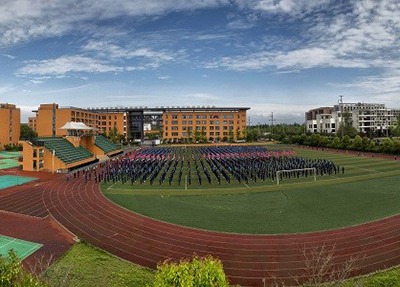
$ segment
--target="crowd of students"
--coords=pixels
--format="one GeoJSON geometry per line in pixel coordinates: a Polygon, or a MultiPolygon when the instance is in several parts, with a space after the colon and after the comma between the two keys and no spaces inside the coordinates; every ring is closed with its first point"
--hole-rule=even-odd
{"type": "Polygon", "coordinates": [[[184,179],[186,185],[192,185],[195,181],[199,186],[204,183],[213,184],[230,183],[234,181],[241,183],[245,183],[261,181],[276,181],[277,171],[286,171],[279,173],[279,180],[292,178],[307,177],[312,173],[310,169],[314,169],[317,175],[328,175],[344,173],[344,167],[340,167],[331,161],[324,159],[309,159],[296,156],[294,150],[268,150],[264,147],[258,146],[212,146],[199,148],[193,147],[188,148],[182,147],[163,147],[139,149],[79,171],[72,172],[67,179],[80,177],[84,177],[86,181],[92,180],[96,182],[113,183],[120,182],[124,184],[128,183],[132,185],[136,183],[142,184],[147,183],[151,185],[174,184],[181,185],[184,179]]]}

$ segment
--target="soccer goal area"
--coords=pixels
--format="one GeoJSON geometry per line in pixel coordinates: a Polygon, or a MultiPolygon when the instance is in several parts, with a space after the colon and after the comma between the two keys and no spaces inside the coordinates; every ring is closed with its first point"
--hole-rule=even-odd
{"type": "Polygon", "coordinates": [[[313,178],[314,182],[316,182],[317,181],[316,176],[316,168],[301,168],[299,169],[294,169],[282,170],[276,171],[277,185],[281,185],[280,184],[284,179],[299,178],[308,178],[309,176],[313,178]]]}

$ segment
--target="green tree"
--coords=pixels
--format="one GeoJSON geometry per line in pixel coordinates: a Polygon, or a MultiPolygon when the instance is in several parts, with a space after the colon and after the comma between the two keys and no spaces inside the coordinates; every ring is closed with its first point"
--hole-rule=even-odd
{"type": "Polygon", "coordinates": [[[109,131],[109,135],[110,141],[114,143],[118,143],[121,137],[121,135],[120,135],[116,126],[115,124],[114,127],[109,131]]]}
{"type": "Polygon", "coordinates": [[[395,127],[394,125],[391,129],[391,135],[398,137],[400,136],[400,114],[397,118],[397,123],[396,121],[395,127]]]}
{"type": "Polygon", "coordinates": [[[23,269],[22,264],[16,254],[11,250],[8,254],[8,258],[3,258],[5,257],[0,256],[0,286],[5,287],[16,287],[14,286],[23,287],[45,287],[46,285],[33,276],[23,269]]]}
{"type": "Polygon", "coordinates": [[[26,124],[21,124],[20,127],[20,139],[23,140],[32,140],[32,139],[37,137],[37,133],[33,130],[26,124]]]}
{"type": "Polygon", "coordinates": [[[339,149],[341,146],[341,141],[339,137],[337,136],[335,136],[332,141],[331,143],[331,147],[337,149],[339,149]]]}
{"type": "Polygon", "coordinates": [[[182,259],[177,263],[166,261],[159,265],[158,264],[153,287],[196,287],[200,286],[205,287],[228,287],[229,283],[223,269],[223,266],[220,260],[216,259],[209,255],[210,256],[202,257],[194,256],[191,260],[187,259],[182,259]]]}
{"type": "Polygon", "coordinates": [[[384,138],[380,146],[380,151],[384,153],[393,153],[394,149],[394,144],[393,140],[389,138],[384,138]]]}
{"type": "Polygon", "coordinates": [[[347,135],[346,135],[342,138],[341,143],[341,147],[344,149],[346,149],[350,147],[351,141],[350,137],[347,135]]]}
{"type": "Polygon", "coordinates": [[[337,134],[340,136],[344,136],[346,135],[350,137],[350,138],[354,138],[358,133],[358,131],[353,127],[352,122],[351,113],[347,112],[346,112],[344,113],[343,114],[343,119],[338,129],[337,134]]]}
{"type": "Polygon", "coordinates": [[[360,135],[356,135],[353,141],[351,148],[355,150],[359,151],[363,150],[363,140],[360,135]]]}
{"type": "Polygon", "coordinates": [[[370,139],[366,136],[362,138],[362,150],[365,150],[363,151],[367,150],[370,144],[370,139]]]}

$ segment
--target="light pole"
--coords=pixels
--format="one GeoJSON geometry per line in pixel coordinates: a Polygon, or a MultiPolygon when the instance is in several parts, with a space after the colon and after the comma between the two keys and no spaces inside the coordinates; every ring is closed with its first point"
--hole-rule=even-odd
{"type": "Polygon", "coordinates": [[[53,148],[52,153],[52,172],[54,175],[54,171],[55,159],[55,151],[53,148]]]}
{"type": "Polygon", "coordinates": [[[340,98],[339,102],[340,108],[340,112],[341,116],[340,120],[341,124],[341,135],[342,139],[344,135],[344,131],[343,116],[343,97],[345,96],[341,95],[339,96],[340,98]]]}

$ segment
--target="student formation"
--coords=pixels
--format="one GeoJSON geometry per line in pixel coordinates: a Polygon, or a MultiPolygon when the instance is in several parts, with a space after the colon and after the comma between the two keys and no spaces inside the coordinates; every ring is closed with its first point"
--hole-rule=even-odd
{"type": "Polygon", "coordinates": [[[143,148],[128,152],[118,157],[82,170],[73,172],[68,175],[67,180],[71,178],[84,177],[86,181],[92,180],[96,182],[111,183],[118,183],[134,185],[182,185],[189,186],[193,185],[230,184],[234,182],[246,184],[258,182],[276,181],[278,175],[280,180],[295,178],[307,177],[311,175],[311,169],[315,170],[316,176],[333,175],[345,172],[343,168],[326,159],[310,159],[297,156],[293,150],[269,150],[261,146],[207,146],[205,147],[159,147],[143,148]],[[277,171],[286,171],[277,174],[277,171]]]}

